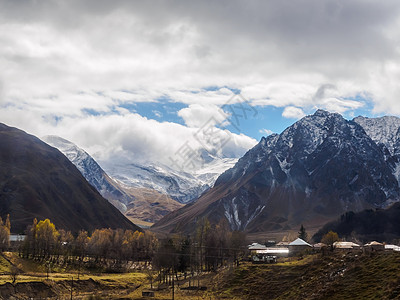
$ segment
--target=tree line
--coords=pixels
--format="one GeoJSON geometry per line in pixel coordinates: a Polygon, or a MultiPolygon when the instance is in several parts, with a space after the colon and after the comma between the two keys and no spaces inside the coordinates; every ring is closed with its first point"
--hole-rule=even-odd
{"type": "Polygon", "coordinates": [[[29,226],[26,231],[26,237],[19,250],[21,256],[39,261],[66,262],[83,262],[85,258],[94,263],[102,265],[120,265],[124,262],[129,261],[151,261],[157,246],[158,241],[153,233],[147,232],[145,233],[137,231],[118,229],[96,229],[90,236],[87,231],[80,231],[76,237],[70,232],[62,229],[57,230],[54,224],[48,219],[38,221],[34,219],[33,224],[29,226]]]}
{"type": "Polygon", "coordinates": [[[227,222],[222,221],[217,224],[210,224],[206,217],[198,221],[194,234],[185,236],[177,235],[169,237],[160,241],[159,246],[154,255],[153,261],[153,267],[159,274],[158,278],[160,282],[170,283],[173,276],[177,276],[178,273],[182,273],[185,277],[189,275],[199,274],[205,271],[214,271],[229,264],[234,264],[238,265],[240,261],[246,255],[246,237],[244,233],[240,231],[231,231],[227,222]]]}
{"type": "MultiPolygon", "coordinates": [[[[48,219],[38,221],[34,219],[32,224],[27,227],[25,240],[21,243],[18,249],[20,256],[46,263],[63,264],[80,264],[99,266],[115,269],[120,268],[126,263],[138,261],[145,262],[152,269],[158,271],[160,275],[159,279],[165,281],[166,275],[170,276],[179,272],[183,274],[198,274],[204,271],[214,271],[228,264],[238,264],[246,252],[246,237],[244,233],[239,231],[231,231],[227,222],[222,221],[215,225],[210,223],[206,217],[198,221],[195,232],[190,235],[173,235],[159,240],[153,233],[119,229],[96,229],[90,234],[86,231],[80,231],[75,237],[71,232],[62,229],[58,230],[52,222],[48,219]]],[[[9,235],[10,222],[8,217],[5,223],[0,219],[0,241],[8,242],[9,236],[3,239],[3,231],[9,235]]],[[[4,249],[9,245],[5,244],[4,249]]]]}

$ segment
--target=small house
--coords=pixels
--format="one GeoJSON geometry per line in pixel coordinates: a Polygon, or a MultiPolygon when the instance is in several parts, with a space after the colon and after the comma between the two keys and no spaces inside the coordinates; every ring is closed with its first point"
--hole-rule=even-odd
{"type": "Polygon", "coordinates": [[[286,241],[282,241],[278,243],[277,242],[276,246],[279,247],[287,248],[289,244],[290,243],[286,241]]]}
{"type": "Polygon", "coordinates": [[[400,252],[400,246],[394,245],[384,245],[385,250],[388,251],[393,251],[400,252]]]}
{"type": "Polygon", "coordinates": [[[299,238],[289,244],[288,247],[289,247],[289,251],[291,255],[299,253],[309,249],[312,249],[312,245],[311,245],[305,241],[299,238]]]}
{"type": "Polygon", "coordinates": [[[334,249],[337,250],[342,250],[346,251],[359,250],[361,248],[360,245],[357,244],[352,242],[335,242],[333,245],[334,249]]]}
{"type": "Polygon", "coordinates": [[[313,245],[314,250],[319,251],[320,251],[324,248],[327,248],[327,245],[323,243],[318,243],[313,245]]]}
{"type": "Polygon", "coordinates": [[[368,251],[384,251],[385,249],[385,245],[376,241],[373,241],[369,243],[364,245],[364,248],[368,251]]]}
{"type": "Polygon", "coordinates": [[[248,246],[248,250],[252,252],[255,252],[259,250],[265,250],[268,248],[264,245],[262,245],[258,243],[252,243],[252,244],[248,246]]]}
{"type": "Polygon", "coordinates": [[[288,248],[278,247],[267,247],[267,249],[263,250],[259,250],[258,249],[257,254],[262,254],[275,256],[280,257],[287,257],[289,254],[289,250],[288,248]]]}
{"type": "Polygon", "coordinates": [[[284,256],[284,257],[288,256],[289,251],[286,247],[286,249],[273,247],[267,247],[263,245],[256,243],[254,243],[250,245],[249,244],[248,248],[251,252],[251,258],[254,264],[255,263],[271,263],[276,262],[278,256],[284,256]]]}

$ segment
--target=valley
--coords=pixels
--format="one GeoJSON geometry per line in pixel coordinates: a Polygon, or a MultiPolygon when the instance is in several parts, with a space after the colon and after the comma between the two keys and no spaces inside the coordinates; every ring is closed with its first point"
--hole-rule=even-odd
{"type": "MultiPolygon", "coordinates": [[[[369,255],[358,253],[329,253],[324,256],[317,254],[305,255],[300,258],[282,259],[277,264],[257,265],[242,261],[241,266],[224,268],[217,273],[213,272],[205,272],[192,283],[195,288],[199,284],[207,289],[188,289],[190,282],[181,275],[175,282],[174,293],[174,299],[263,299],[267,298],[272,299],[372,299],[398,299],[400,295],[398,272],[400,264],[400,253],[377,253],[369,255]]],[[[80,270],[72,269],[62,272],[54,267],[48,275],[39,264],[23,260],[11,253],[5,253],[0,258],[0,269],[3,273],[7,271],[11,263],[17,263],[25,273],[18,275],[16,283],[11,285],[9,275],[0,275],[0,297],[11,299],[25,299],[33,293],[38,296],[48,299],[69,299],[71,292],[71,278],[73,299],[149,299],[141,295],[143,291],[152,291],[157,299],[171,299],[172,293],[172,286],[160,285],[155,277],[151,286],[148,272],[138,269],[122,274],[101,274],[80,270]]]]}
{"type": "Polygon", "coordinates": [[[162,0],[132,1],[0,0],[0,300],[106,300],[151,299],[214,300],[303,299],[307,300],[400,299],[400,2],[371,0],[233,1],[190,1],[162,0]]]}

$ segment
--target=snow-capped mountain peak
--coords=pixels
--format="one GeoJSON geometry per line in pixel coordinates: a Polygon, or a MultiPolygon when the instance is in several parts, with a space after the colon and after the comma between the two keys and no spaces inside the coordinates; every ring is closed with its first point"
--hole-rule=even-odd
{"type": "Polygon", "coordinates": [[[195,227],[195,220],[204,216],[217,224],[223,217],[230,224],[232,229],[246,230],[252,232],[286,230],[296,230],[301,223],[310,226],[319,226],[349,210],[358,211],[367,208],[380,208],[400,200],[400,190],[397,175],[400,175],[399,159],[385,152],[377,143],[391,141],[394,153],[400,149],[396,136],[398,131],[397,118],[386,118],[377,121],[385,128],[383,136],[377,134],[378,129],[371,126],[364,130],[361,122],[345,120],[340,114],[319,110],[312,115],[306,116],[286,129],[281,134],[265,137],[241,158],[234,167],[224,172],[217,180],[214,187],[199,198],[193,205],[187,206],[161,220],[155,227],[170,231],[187,230],[195,227]],[[369,131],[376,134],[368,135],[369,131]]]}
{"type": "Polygon", "coordinates": [[[398,148],[400,139],[400,118],[393,116],[387,116],[376,118],[370,118],[359,116],[354,119],[354,121],[362,126],[366,132],[377,144],[381,144],[385,145],[391,154],[394,155],[397,148],[398,148]]]}

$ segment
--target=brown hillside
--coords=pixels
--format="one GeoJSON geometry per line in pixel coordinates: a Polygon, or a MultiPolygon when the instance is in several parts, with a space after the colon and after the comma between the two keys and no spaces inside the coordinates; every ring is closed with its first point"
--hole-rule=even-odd
{"type": "Polygon", "coordinates": [[[23,232],[27,225],[32,223],[33,218],[43,219],[50,218],[58,228],[62,228],[76,232],[82,229],[91,231],[97,228],[105,227],[131,229],[135,230],[139,229],[98,193],[84,178],[75,166],[58,150],[49,146],[37,138],[20,130],[0,124],[0,217],[10,213],[12,232],[23,232]]]}

